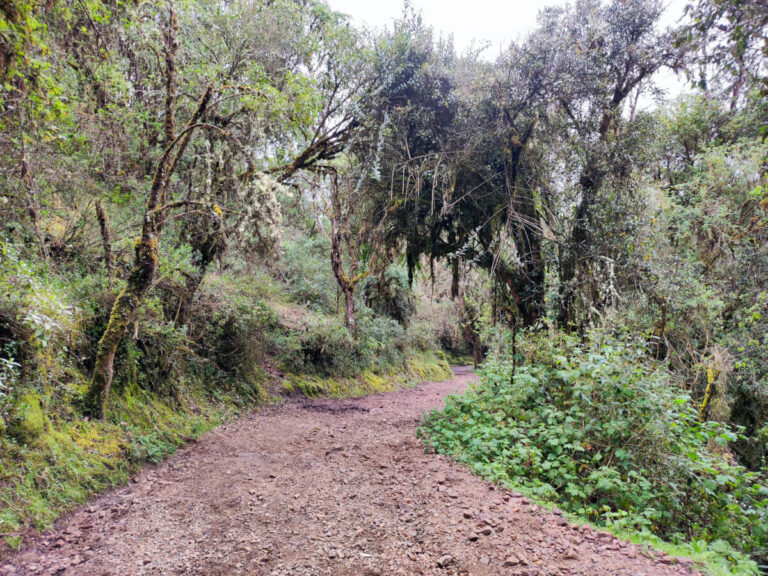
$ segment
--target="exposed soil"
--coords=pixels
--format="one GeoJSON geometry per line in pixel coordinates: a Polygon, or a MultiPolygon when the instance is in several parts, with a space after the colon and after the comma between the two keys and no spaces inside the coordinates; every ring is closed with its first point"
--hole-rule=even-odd
{"type": "Polygon", "coordinates": [[[264,409],[209,434],[156,467],[146,470],[132,482],[66,517],[60,527],[33,540],[20,553],[0,561],[0,574],[133,575],[268,575],[275,576],[330,575],[358,576],[423,575],[641,575],[692,574],[688,565],[620,541],[609,535],[571,526],[562,516],[541,510],[519,495],[497,488],[444,457],[427,453],[415,434],[422,412],[440,406],[445,395],[463,390],[474,377],[468,370],[458,370],[454,381],[424,384],[414,389],[353,400],[301,401],[264,409]]]}

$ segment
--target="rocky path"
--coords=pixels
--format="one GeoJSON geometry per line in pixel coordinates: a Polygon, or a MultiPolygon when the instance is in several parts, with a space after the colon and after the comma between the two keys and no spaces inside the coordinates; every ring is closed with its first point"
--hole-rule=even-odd
{"type": "Polygon", "coordinates": [[[443,457],[426,453],[415,432],[422,412],[441,405],[445,395],[463,390],[475,376],[460,369],[453,381],[420,385],[416,389],[354,400],[326,400],[298,402],[265,409],[219,429],[154,468],[147,469],[128,486],[111,493],[69,516],[59,529],[43,535],[14,557],[0,560],[0,574],[7,575],[261,575],[282,576],[337,575],[351,576],[434,575],[633,575],[691,574],[689,567],[614,539],[611,535],[569,525],[564,518],[538,509],[524,498],[491,485],[443,457]]]}

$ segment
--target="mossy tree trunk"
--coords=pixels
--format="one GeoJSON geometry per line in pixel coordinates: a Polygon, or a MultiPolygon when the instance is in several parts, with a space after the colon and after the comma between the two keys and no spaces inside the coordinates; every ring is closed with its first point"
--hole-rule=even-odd
{"type": "MultiPolygon", "coordinates": [[[[342,202],[340,185],[338,175],[334,175],[331,183],[329,216],[331,223],[331,263],[334,276],[345,298],[345,314],[346,326],[351,330],[355,329],[356,316],[354,300],[354,292],[357,285],[369,274],[365,271],[358,272],[359,258],[359,248],[367,237],[369,230],[360,230],[353,236],[351,229],[352,214],[354,210],[355,199],[351,197],[345,198],[342,202]],[[344,269],[342,252],[346,246],[349,261],[350,275],[344,269]]],[[[353,186],[347,185],[346,190],[352,190],[353,186]]]]}
{"type": "MultiPolygon", "coordinates": [[[[147,201],[143,222],[141,237],[136,246],[134,261],[125,289],[119,294],[112,308],[107,326],[98,346],[92,379],[89,387],[88,402],[91,415],[96,418],[103,418],[107,401],[113,378],[114,359],[117,348],[152,286],[157,272],[159,243],[165,211],[173,205],[165,203],[165,196],[172,175],[212,97],[213,86],[209,84],[200,99],[196,109],[183,131],[170,141],[156,168],[147,201]]],[[[174,125],[167,122],[166,127],[174,125]]],[[[174,113],[167,109],[166,113],[174,113]]]]}
{"type": "Polygon", "coordinates": [[[113,379],[114,359],[119,344],[133,320],[137,310],[144,300],[154,278],[157,266],[157,238],[142,238],[136,246],[134,265],[127,280],[127,286],[118,296],[111,310],[107,326],[98,346],[94,369],[88,392],[88,402],[90,414],[95,418],[103,418],[106,403],[113,379]]]}
{"type": "Polygon", "coordinates": [[[111,233],[108,215],[104,209],[100,199],[97,199],[95,206],[101,234],[103,246],[105,266],[108,276],[110,288],[114,280],[113,255],[111,243],[111,233]]]}
{"type": "Polygon", "coordinates": [[[451,267],[451,299],[455,301],[458,298],[460,289],[460,259],[457,255],[450,261],[451,267]]]}
{"type": "Polygon", "coordinates": [[[342,259],[342,248],[341,233],[335,219],[332,221],[331,244],[331,263],[333,272],[339,286],[345,298],[345,319],[347,327],[351,330],[355,328],[356,317],[354,299],[354,293],[355,287],[366,275],[362,273],[357,275],[351,279],[344,271],[342,259]]]}

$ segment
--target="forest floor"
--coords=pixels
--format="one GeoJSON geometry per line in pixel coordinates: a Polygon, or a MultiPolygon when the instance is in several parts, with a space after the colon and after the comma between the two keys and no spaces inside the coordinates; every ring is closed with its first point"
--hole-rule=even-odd
{"type": "Polygon", "coordinates": [[[441,406],[445,395],[461,392],[476,376],[460,368],[452,381],[422,384],[414,389],[350,400],[302,400],[264,408],[204,436],[156,467],[147,468],[128,485],[103,496],[64,518],[56,529],[29,539],[23,550],[0,561],[0,575],[54,574],[95,576],[153,574],[302,576],[317,575],[371,576],[416,575],[633,575],[692,574],[690,564],[615,539],[612,535],[569,524],[563,516],[544,510],[517,494],[494,486],[441,455],[427,454],[416,433],[422,412],[441,406]]]}

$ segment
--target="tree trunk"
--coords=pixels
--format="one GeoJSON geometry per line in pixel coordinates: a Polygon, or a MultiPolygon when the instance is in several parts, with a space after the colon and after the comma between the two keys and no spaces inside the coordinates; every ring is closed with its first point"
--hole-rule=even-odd
{"type": "Polygon", "coordinates": [[[126,287],[118,296],[112,308],[106,329],[98,345],[93,374],[88,393],[88,404],[91,415],[100,419],[104,417],[106,404],[113,379],[113,367],[116,350],[128,327],[133,322],[137,311],[144,301],[154,280],[157,268],[159,241],[162,228],[165,207],[165,194],[172,175],[188,144],[197,122],[204,113],[212,96],[213,86],[209,84],[200,99],[197,107],[182,134],[170,143],[157,165],[148,197],[142,228],[142,235],[136,247],[134,263],[128,278],[126,287]],[[171,154],[175,145],[176,151],[171,161],[171,154]]]}
{"type": "Polygon", "coordinates": [[[346,306],[345,311],[345,320],[347,327],[352,331],[355,327],[356,317],[354,301],[354,291],[351,287],[344,291],[345,301],[346,306]]]}
{"type": "Polygon", "coordinates": [[[40,227],[39,204],[38,196],[29,162],[25,144],[25,114],[24,116],[23,106],[20,110],[20,120],[21,132],[20,136],[21,150],[20,166],[21,168],[21,179],[25,187],[26,191],[27,212],[30,218],[34,235],[39,245],[40,253],[44,260],[48,260],[48,254],[44,237],[41,232],[40,227]]]}
{"type": "Polygon", "coordinates": [[[345,320],[347,328],[354,331],[356,326],[356,316],[354,300],[354,291],[357,284],[367,276],[367,271],[355,274],[357,266],[357,254],[354,248],[354,241],[349,230],[350,214],[352,209],[349,205],[344,209],[339,193],[338,175],[331,183],[329,217],[331,221],[331,264],[334,276],[345,298],[345,320]],[[351,277],[345,272],[343,264],[342,249],[343,243],[347,248],[347,253],[350,261],[351,277]]]}
{"type": "Polygon", "coordinates": [[[91,416],[100,420],[104,416],[106,403],[113,379],[114,359],[119,344],[134,319],[136,311],[143,302],[150,288],[157,269],[157,237],[152,234],[143,236],[136,249],[134,266],[128,278],[128,285],[118,296],[112,308],[107,326],[98,346],[93,374],[88,393],[88,405],[91,416]]]}
{"type": "Polygon", "coordinates": [[[559,276],[560,280],[560,299],[558,315],[558,320],[561,326],[569,330],[576,327],[576,295],[588,285],[586,280],[581,278],[588,270],[588,265],[595,259],[592,257],[593,247],[594,208],[597,201],[598,192],[605,177],[605,171],[598,167],[599,160],[595,159],[589,160],[580,179],[580,186],[582,193],[582,198],[577,210],[571,237],[567,245],[565,258],[561,260],[559,276]]]}
{"type": "Polygon", "coordinates": [[[542,235],[538,212],[532,192],[526,190],[521,184],[521,165],[526,148],[535,131],[537,120],[533,117],[522,134],[518,134],[514,129],[510,129],[507,147],[504,157],[505,181],[507,191],[512,235],[522,268],[518,274],[505,274],[503,280],[508,287],[516,302],[521,323],[526,326],[532,325],[541,318],[544,310],[544,287],[545,277],[544,260],[541,253],[541,239],[542,235]]]}
{"type": "Polygon", "coordinates": [[[455,301],[458,298],[460,290],[460,262],[458,256],[454,256],[451,261],[451,299],[455,301]]]}
{"type": "Polygon", "coordinates": [[[341,246],[341,234],[335,217],[332,218],[331,247],[331,263],[333,272],[339,286],[345,298],[345,317],[346,325],[350,330],[354,330],[355,322],[354,291],[354,284],[345,273],[343,269],[341,246]]]}
{"type": "Polygon", "coordinates": [[[95,206],[101,234],[103,246],[105,265],[108,276],[110,288],[114,280],[113,261],[113,255],[111,245],[111,235],[108,215],[107,214],[103,207],[100,199],[97,199],[95,206]]]}
{"type": "Polygon", "coordinates": [[[169,147],[175,138],[176,130],[176,105],[177,101],[176,92],[177,87],[176,68],[176,55],[178,48],[177,32],[179,27],[178,20],[173,0],[168,0],[169,6],[169,17],[164,36],[166,59],[165,57],[166,71],[165,77],[166,81],[166,92],[164,125],[165,147],[169,147]]]}
{"type": "Polygon", "coordinates": [[[519,296],[518,306],[520,313],[522,324],[528,326],[535,324],[541,317],[544,311],[545,275],[544,260],[541,253],[541,231],[538,225],[538,215],[533,198],[529,195],[522,196],[515,192],[513,209],[519,214],[519,221],[513,221],[512,231],[522,268],[521,274],[517,274],[514,283],[514,290],[519,296]]]}

